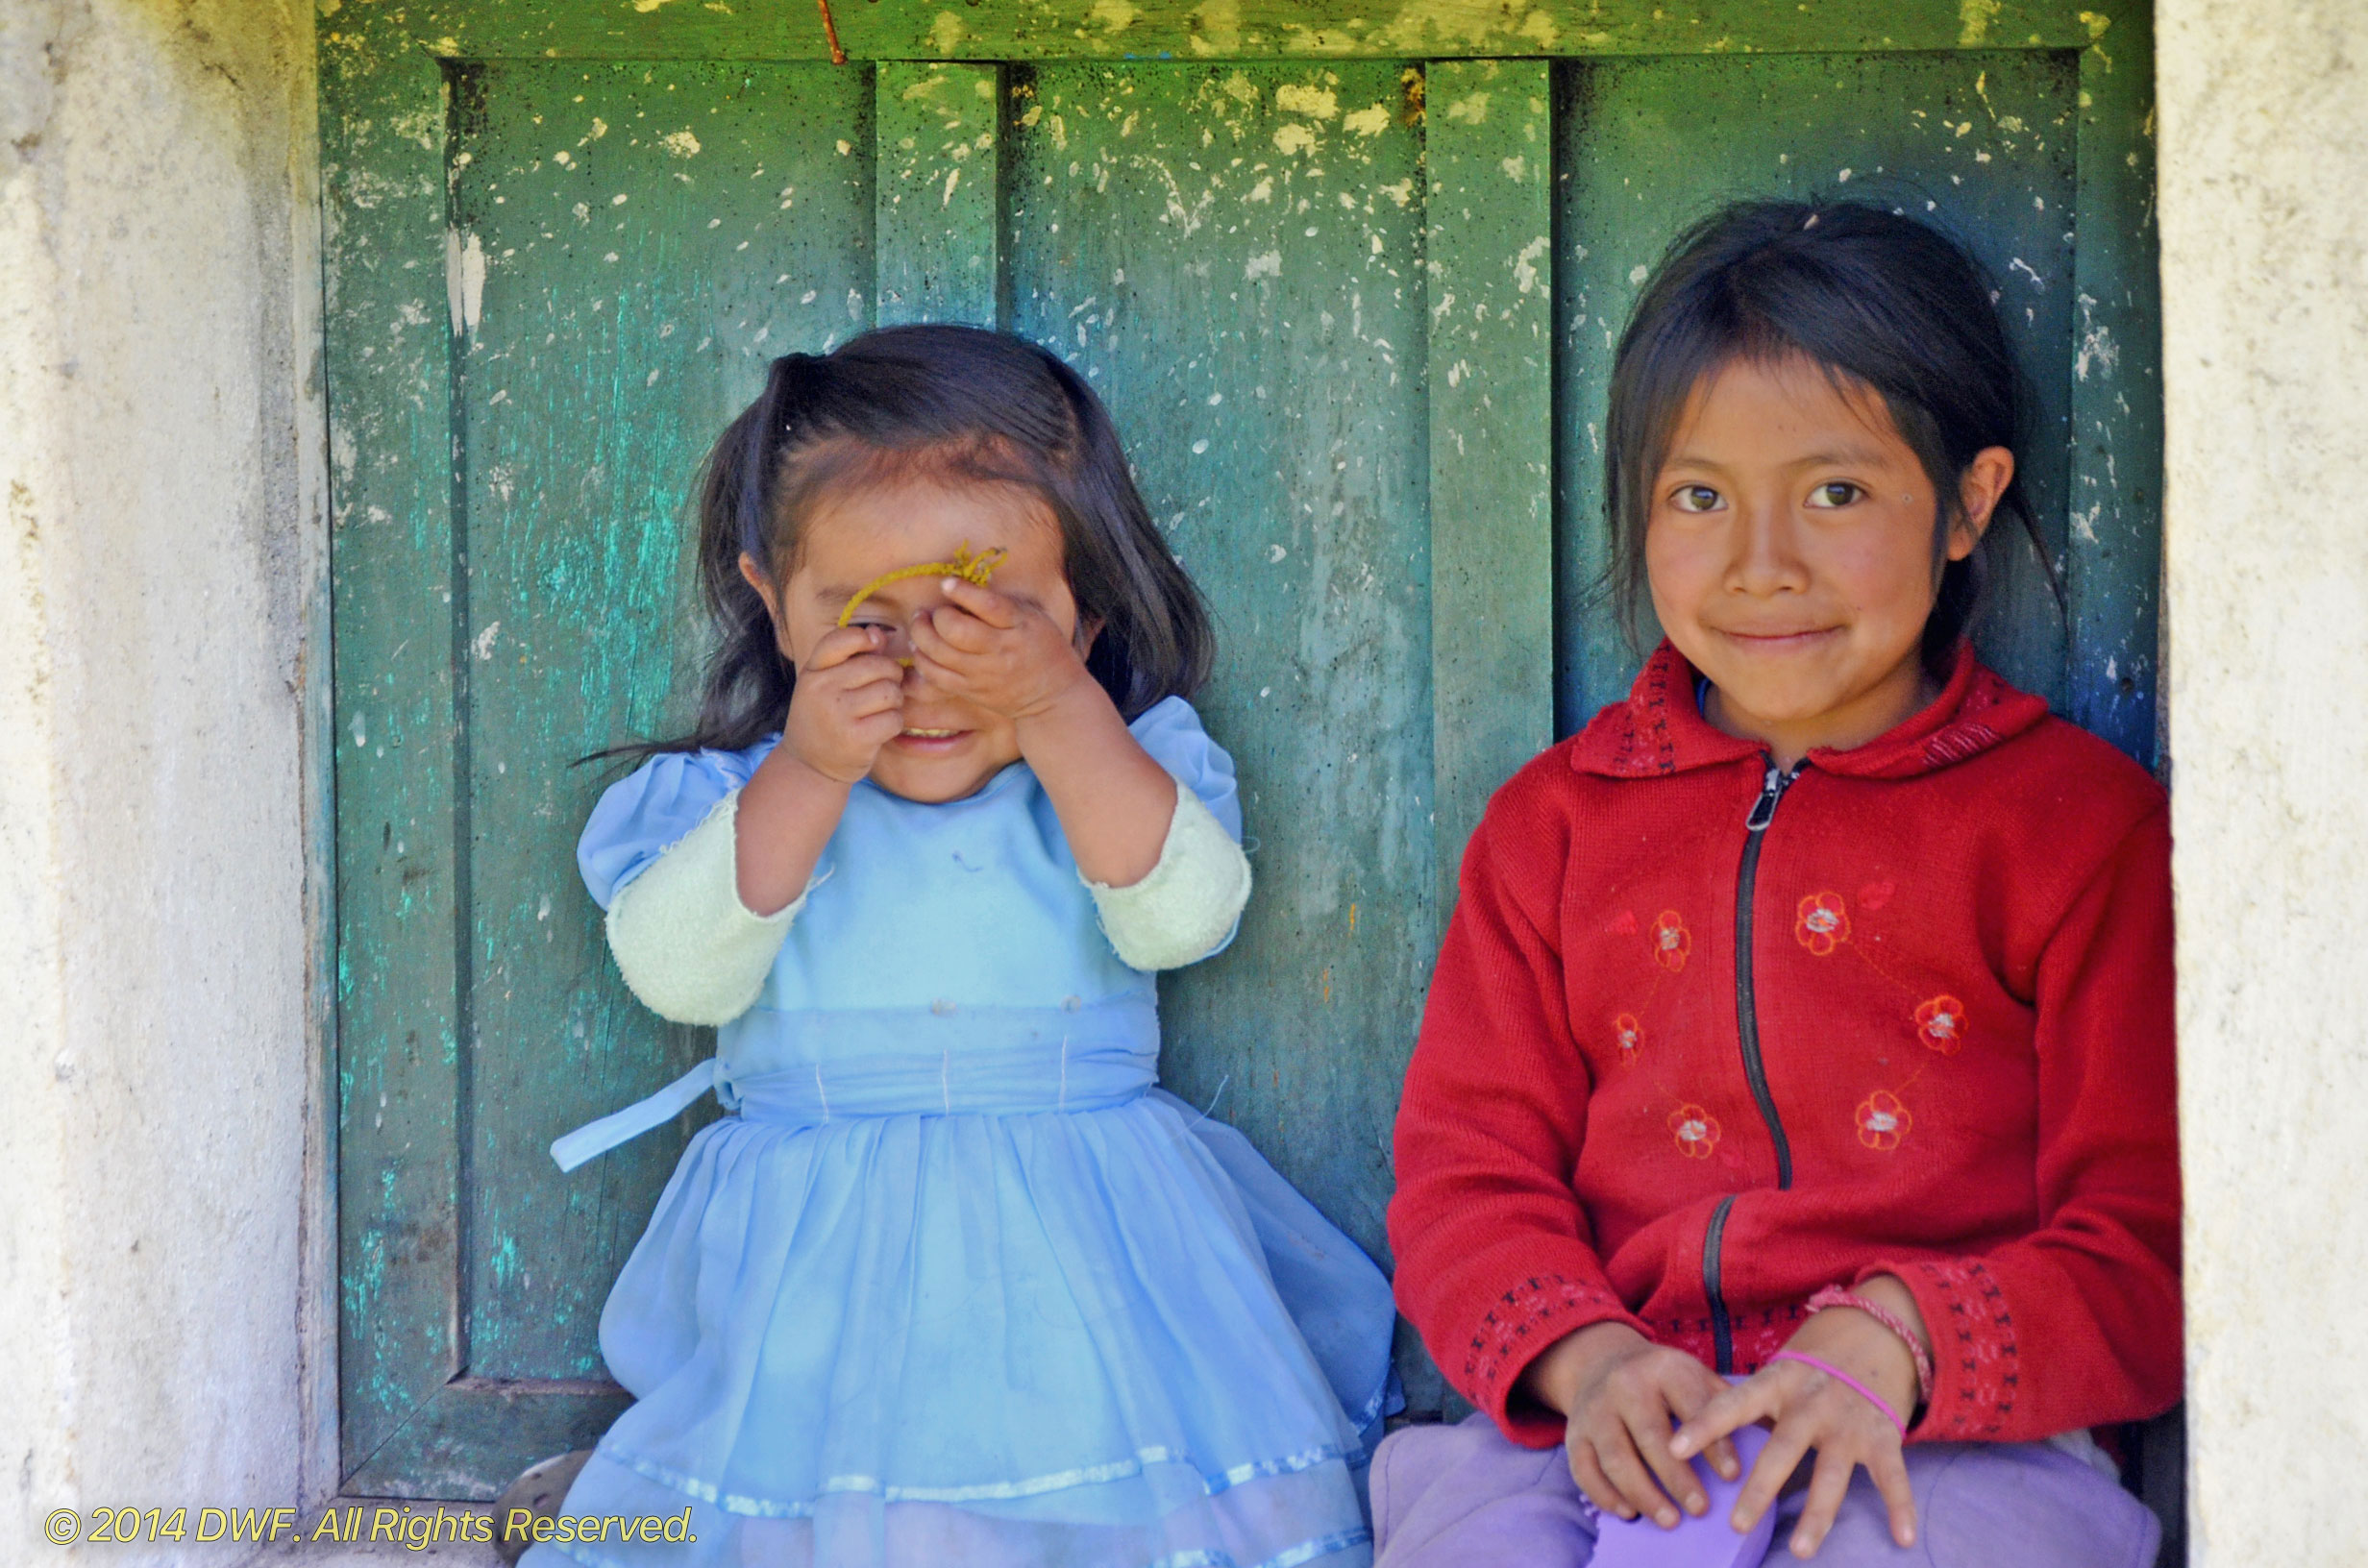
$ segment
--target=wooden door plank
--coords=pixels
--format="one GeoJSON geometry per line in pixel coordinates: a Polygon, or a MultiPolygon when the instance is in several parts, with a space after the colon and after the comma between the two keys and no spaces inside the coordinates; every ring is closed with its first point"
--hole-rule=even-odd
{"type": "Polygon", "coordinates": [[[463,1376],[438,1386],[359,1469],[347,1477],[342,1490],[349,1496],[491,1502],[526,1467],[554,1456],[591,1447],[632,1401],[624,1391],[605,1382],[488,1380],[463,1376]]]}
{"type": "Polygon", "coordinates": [[[869,326],[874,199],[870,73],[812,65],[530,61],[472,67],[455,159],[454,208],[464,254],[482,257],[482,281],[465,339],[459,404],[469,588],[458,648],[467,677],[465,780],[470,807],[469,1010],[476,1066],[470,1127],[467,1373],[480,1381],[603,1378],[596,1330],[602,1305],[703,1108],[563,1177],[545,1152],[552,1138],[656,1089],[713,1050],[712,1031],[667,1025],[630,996],[618,976],[574,859],[577,838],[601,790],[628,765],[575,766],[596,748],[680,732],[695,711],[707,630],[697,603],[690,495],[703,451],[785,351],[823,352],[869,326]]]}
{"type": "Polygon", "coordinates": [[[996,323],[999,277],[999,136],[1002,73],[994,65],[889,62],[877,66],[876,164],[877,313],[880,326],[913,322],[996,323]]]}
{"type": "MultiPolygon", "coordinates": [[[[1424,0],[1376,7],[1353,0],[1032,0],[1026,5],[952,5],[944,0],[835,0],[832,10],[844,50],[855,61],[1259,61],[1638,55],[1940,51],[1962,48],[2077,48],[2087,42],[2081,12],[2097,9],[2097,0],[1818,0],[1815,5],[1742,0],[1521,0],[1483,5],[1465,0],[1424,0]]],[[[419,47],[450,58],[826,61],[829,53],[819,10],[810,3],[778,7],[568,0],[401,0],[400,12],[419,47]]],[[[398,0],[347,0],[322,21],[330,37],[368,14],[398,12],[398,0]]]]}
{"type": "Polygon", "coordinates": [[[2072,639],[2066,714],[2151,767],[2159,756],[2158,708],[2162,414],[2159,365],[2159,286],[2154,216],[2155,167],[2151,20],[2146,5],[2132,3],[2092,14],[2095,41],[2080,55],[2080,121],[2075,295],[2078,313],[2071,383],[2071,522],[2066,578],[2072,639]]]}
{"type": "Polygon", "coordinates": [[[1196,705],[1239,766],[1256,886],[1236,943],[1224,955],[1162,981],[1163,1078],[1173,1090],[1243,1129],[1289,1179],[1377,1257],[1382,1256],[1390,1128],[1434,942],[1431,722],[1419,145],[1404,65],[1347,62],[1320,67],[1061,66],[1018,79],[1008,235],[1015,329],[1064,353],[1106,395],[1151,510],[1212,604],[1220,641],[1217,675],[1196,705]]]}
{"type": "Polygon", "coordinates": [[[1440,910],[1450,909],[1464,847],[1493,790],[1553,739],[1553,682],[1551,124],[1549,66],[1542,61],[1434,61],[1426,70],[1425,138],[1433,704],[1440,910]]]}
{"type": "MultiPolygon", "coordinates": [[[[1616,62],[1569,67],[1570,93],[1558,117],[1565,198],[1557,254],[1563,392],[1558,436],[1561,614],[1557,728],[1566,733],[1624,694],[1638,665],[1605,586],[1608,542],[1602,512],[1602,426],[1613,351],[1647,273],[1682,226],[1739,197],[1823,194],[1870,201],[1935,221],[1964,238],[1991,276],[2006,331],[2025,367],[2034,400],[2022,472],[2050,558],[2062,561],[2065,534],[2078,64],[2069,53],[2031,52],[1616,62]]],[[[1980,644],[2006,678],[2058,701],[2065,695],[2064,622],[2034,551],[2010,549],[1980,644]]],[[[1647,644],[1656,635],[1647,605],[1640,612],[1647,644]]]]}
{"type": "Polygon", "coordinates": [[[453,776],[455,732],[450,344],[461,310],[448,292],[444,77],[433,60],[377,37],[324,39],[321,55],[327,373],[332,447],[338,1032],[340,1354],[343,1466],[355,1470],[458,1368],[459,1152],[452,1119],[465,1065],[456,1004],[463,873],[456,850],[453,776]]]}

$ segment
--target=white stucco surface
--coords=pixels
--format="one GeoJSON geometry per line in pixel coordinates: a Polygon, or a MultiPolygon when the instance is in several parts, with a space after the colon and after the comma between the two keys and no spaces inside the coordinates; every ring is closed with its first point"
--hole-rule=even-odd
{"type": "Polygon", "coordinates": [[[2168,448],[2167,596],[2187,1224],[2193,1560],[2204,1566],[2368,1563],[2368,1493],[2356,1472],[2368,1443],[2368,16],[2361,0],[2163,0],[2158,12],[2168,448]]]}
{"type": "MultiPolygon", "coordinates": [[[[313,810],[301,713],[319,683],[306,662],[320,590],[321,430],[314,358],[318,304],[310,9],[297,0],[4,0],[0,12],[0,1562],[48,1561],[41,1516],[57,1507],[285,1502],[326,1490],[316,1304],[323,1237],[308,1166],[316,1033],[306,861],[313,810]]],[[[194,1548],[85,1547],[73,1561],[187,1561],[194,1548]]]]}

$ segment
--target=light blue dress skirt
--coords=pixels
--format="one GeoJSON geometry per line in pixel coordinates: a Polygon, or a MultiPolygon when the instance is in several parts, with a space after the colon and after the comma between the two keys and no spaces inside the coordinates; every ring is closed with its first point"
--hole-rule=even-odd
{"type": "MultiPolygon", "coordinates": [[[[1019,765],[965,802],[923,807],[861,786],[757,1007],[720,1034],[717,1061],[569,1145],[571,1159],[671,1114],[709,1086],[736,1112],[695,1136],[606,1303],[600,1340],[611,1372],[638,1400],[604,1436],[564,1505],[580,1520],[689,1514],[693,1544],[598,1539],[536,1547],[528,1568],[560,1563],[1134,1568],[1276,1568],[1369,1560],[1359,1477],[1389,1400],[1390,1290],[1376,1268],[1233,1131],[1153,1088],[1159,1037],[1149,981],[1110,957],[1040,789],[1019,765]]],[[[585,870],[603,903],[650,857],[605,853],[619,842],[671,844],[762,758],[751,753],[661,759],[613,790],[586,834],[585,870]],[[703,758],[719,787],[685,782],[703,758]]],[[[1147,747],[1187,784],[1232,811],[1230,768],[1180,703],[1147,747]]]]}

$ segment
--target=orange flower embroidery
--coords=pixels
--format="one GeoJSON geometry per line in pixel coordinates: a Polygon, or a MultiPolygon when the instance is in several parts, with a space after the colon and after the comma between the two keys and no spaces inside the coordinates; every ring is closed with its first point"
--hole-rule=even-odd
{"type": "Polygon", "coordinates": [[[1673,910],[1665,910],[1657,918],[1651,932],[1655,959],[1664,968],[1673,973],[1683,970],[1690,950],[1691,938],[1679,914],[1673,910]]]}
{"type": "Polygon", "coordinates": [[[1964,1005],[1953,995],[1941,994],[1925,1001],[1915,1009],[1914,1018],[1920,1040],[1928,1047],[1943,1055],[1954,1055],[1962,1047],[1967,1022],[1964,1005]]]}
{"type": "Polygon", "coordinates": [[[1889,1152],[1897,1148],[1912,1127],[1912,1115],[1896,1097],[1887,1091],[1876,1090],[1858,1106],[1855,1116],[1859,1141],[1866,1147],[1881,1152],[1889,1152]]]}
{"type": "Polygon", "coordinates": [[[1823,892],[1803,898],[1797,907],[1795,938],[1815,956],[1828,956],[1849,937],[1849,921],[1842,896],[1837,893],[1823,892]]]}
{"type": "Polygon", "coordinates": [[[1612,1021],[1623,1066],[1634,1066],[1642,1041],[1642,1033],[1640,1021],[1633,1015],[1621,1014],[1612,1021]]]}
{"type": "Polygon", "coordinates": [[[1688,1102],[1669,1115],[1667,1124],[1674,1136],[1680,1152],[1688,1159],[1707,1159],[1721,1137],[1718,1121],[1701,1106],[1688,1102]]]}

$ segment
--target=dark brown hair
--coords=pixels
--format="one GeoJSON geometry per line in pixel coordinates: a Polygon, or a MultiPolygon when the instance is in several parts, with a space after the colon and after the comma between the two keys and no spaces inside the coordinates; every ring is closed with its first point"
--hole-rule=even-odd
{"type": "MultiPolygon", "coordinates": [[[[1860,203],[1758,201],[1730,206],[1678,235],[1644,288],[1616,353],[1606,426],[1605,507],[1611,537],[1610,584],[1635,641],[1637,608],[1645,596],[1644,544],[1654,483],[1693,391],[1729,362],[1801,356],[1821,367],[1842,391],[1872,390],[1936,490],[1936,559],[1959,509],[1961,479],[1975,454],[1988,447],[2016,448],[2025,405],[2018,367],[2005,337],[1982,271],[1963,247],[1922,222],[1860,203]]],[[[1992,526],[1969,558],[1946,565],[1920,649],[1928,669],[1943,673],[1955,645],[1978,621],[1991,555],[2008,536],[1994,522],[2011,516],[2046,565],[2047,553],[2028,506],[2019,474],[1996,503],[1992,526]]]]}
{"type": "Polygon", "coordinates": [[[1169,695],[1190,697],[1208,676],[1215,638],[1198,592],[1169,551],[1134,483],[1111,419],[1082,378],[1048,351],[1015,336],[951,325],[914,325],[867,331],[827,355],[788,354],[773,361],[762,394],[726,428],[703,462],[698,487],[699,569],[703,600],[720,634],[694,729],[674,740],[623,748],[628,753],[747,747],[779,727],[795,683],[763,601],[738,570],[744,551],[779,578],[795,561],[801,526],[824,495],[912,477],[1021,488],[1042,502],[1061,527],[1067,577],[1083,625],[1099,625],[1086,665],[1129,720],[1169,695]]]}

